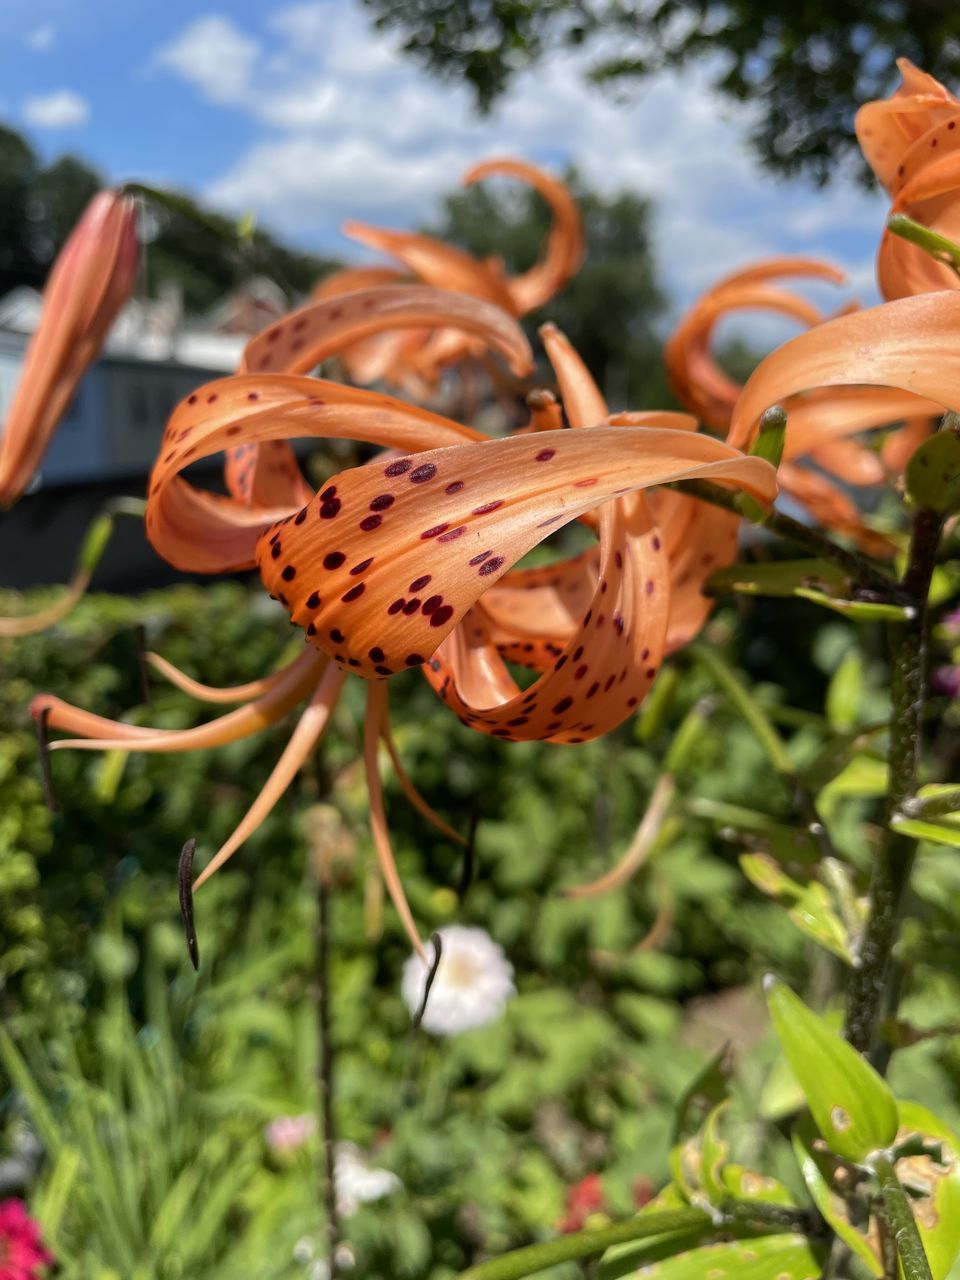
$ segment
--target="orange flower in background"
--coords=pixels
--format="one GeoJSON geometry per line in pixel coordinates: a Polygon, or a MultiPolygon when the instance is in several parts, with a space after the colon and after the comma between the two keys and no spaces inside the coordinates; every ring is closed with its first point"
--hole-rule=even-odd
{"type": "MultiPolygon", "coordinates": [[[[937,402],[898,390],[850,386],[837,390],[821,390],[790,397],[784,391],[769,403],[780,403],[787,413],[787,435],[778,477],[783,490],[808,510],[819,525],[847,535],[873,554],[890,555],[893,545],[865,524],[856,504],[840,485],[863,487],[884,483],[891,471],[899,473],[913,448],[929,433],[931,416],[942,412],[937,402]],[[907,426],[889,434],[880,456],[853,438],[863,431],[906,421],[907,426]]],[[[757,309],[786,316],[815,330],[829,318],[808,300],[771,282],[782,276],[798,276],[840,283],[844,275],[828,263],[803,258],[777,258],[762,261],[725,278],[695,301],[669,338],[664,351],[669,383],[676,397],[708,426],[728,432],[744,389],[720,368],[710,349],[717,323],[734,312],[757,309]]]]}
{"type": "MultiPolygon", "coordinates": [[[[514,159],[500,158],[479,163],[462,177],[465,186],[495,175],[513,177],[532,186],[547,202],[554,218],[541,259],[530,270],[511,278],[499,258],[480,260],[460,249],[426,235],[396,231],[348,220],[343,229],[346,235],[399,261],[408,273],[429,284],[491,301],[518,318],[540,307],[564,287],[578,270],[584,255],[583,227],[577,205],[564,184],[535,166],[514,159]]],[[[482,356],[483,346],[457,330],[433,330],[407,334],[386,333],[359,348],[349,347],[341,355],[351,380],[366,384],[380,379],[425,399],[435,390],[441,370],[470,356],[482,356]]],[[[365,284],[386,283],[390,268],[351,268],[328,277],[315,290],[314,297],[324,297],[356,288],[358,279],[365,284]]]]}
{"type": "Polygon", "coordinates": [[[41,321],[28,346],[18,387],[0,439],[0,506],[12,505],[26,488],[59,421],[66,412],[82,376],[96,358],[117,315],[132,290],[138,265],[138,250],[135,200],[121,192],[103,191],[93,198],[57,257],[45,288],[41,321]]]}
{"type": "MultiPolygon", "coordinates": [[[[450,708],[469,726],[503,738],[575,743],[604,734],[627,718],[647,692],[672,636],[689,633],[708,606],[698,591],[705,575],[735,552],[737,517],[673,493],[643,497],[647,487],[701,476],[770,504],[777,493],[773,467],[695,429],[691,419],[675,414],[610,416],[590,377],[561,334],[548,326],[544,334],[573,430],[548,430],[497,440],[387,396],[297,374],[335,351],[392,327],[459,328],[505,356],[518,375],[530,369],[530,350],[516,322],[489,302],[418,286],[392,286],[335,296],[303,308],[251,341],[244,359],[249,373],[209,383],[177,407],[150,484],[146,528],[157,551],[179,567],[203,573],[257,566],[266,586],[304,630],[308,648],[294,663],[264,680],[230,693],[246,703],[213,723],[184,731],[158,731],[102,719],[45,695],[34,700],[33,714],[80,737],[52,745],[158,751],[184,750],[235,740],[280,719],[299,702],[310,701],[278,765],[236,832],[207,865],[202,882],[261,822],[323,733],[345,676],[353,671],[369,680],[365,740],[373,833],[386,884],[416,946],[419,940],[393,863],[377,758],[379,740],[387,734],[387,676],[419,665],[450,708]],[[353,439],[396,451],[336,476],[309,500],[286,441],[296,437],[353,439]],[[599,549],[544,570],[510,570],[516,562],[554,531],[578,517],[595,523],[599,549]],[[181,474],[192,462],[232,448],[230,497],[199,491],[181,474]],[[539,675],[528,689],[519,688],[504,659],[519,654],[539,675]]],[[[537,412],[558,423],[547,401],[537,412]]]]}
{"type": "MultiPolygon", "coordinates": [[[[871,102],[861,107],[856,116],[856,133],[865,158],[892,199],[890,215],[903,213],[955,241],[960,235],[960,101],[940,83],[905,59],[898,59],[903,84],[888,99],[871,102]]],[[[886,229],[878,249],[877,281],[884,298],[891,299],[943,289],[956,289],[960,283],[954,270],[886,229]]]]}

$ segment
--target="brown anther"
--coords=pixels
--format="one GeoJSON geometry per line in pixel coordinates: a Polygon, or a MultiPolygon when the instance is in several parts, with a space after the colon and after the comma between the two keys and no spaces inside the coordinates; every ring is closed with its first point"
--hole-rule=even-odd
{"type": "Polygon", "coordinates": [[[413,1029],[419,1029],[425,1014],[430,993],[438,972],[442,956],[442,941],[439,933],[434,933],[431,939],[435,952],[434,958],[427,977],[421,1002],[413,1019],[413,1029]]]}
{"type": "Polygon", "coordinates": [[[199,951],[194,919],[192,876],[193,860],[197,841],[192,837],[185,842],[180,855],[178,867],[179,905],[188,952],[193,967],[196,971],[199,966],[199,951]]]}

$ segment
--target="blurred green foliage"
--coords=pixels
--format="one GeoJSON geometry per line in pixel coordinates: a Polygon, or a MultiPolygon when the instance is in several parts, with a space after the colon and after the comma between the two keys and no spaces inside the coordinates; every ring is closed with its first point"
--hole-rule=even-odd
{"type": "MultiPolygon", "coordinates": [[[[386,768],[388,806],[398,863],[423,931],[457,920],[483,926],[507,950],[519,990],[501,1023],[442,1041],[411,1032],[398,984],[409,944],[375,892],[360,753],[363,686],[351,681],[323,750],[268,821],[196,900],[202,969],[194,976],[182,945],[176,903],[176,855],[187,836],[198,838],[198,867],[229,833],[261,786],[290,732],[286,724],[220,750],[190,755],[52,754],[58,814],[44,807],[28,699],[42,689],[102,714],[175,728],[205,718],[191,699],[157,680],[143,705],[133,630],[142,622],[150,647],[206,682],[229,686],[266,673],[298,642],[261,591],[235,582],[173,588],[134,600],[90,597],[55,631],[0,648],[0,993],[5,1031],[0,1079],[0,1125],[10,1142],[31,1125],[44,1149],[26,1189],[56,1250],[77,1278],[305,1276],[324,1253],[315,1138],[290,1154],[270,1150],[264,1125],[315,1110],[314,876],[321,830],[339,830],[331,896],[333,1024],[338,1057],[338,1131],[400,1177],[404,1189],[349,1216],[344,1227],[361,1273],[391,1280],[448,1280],[477,1259],[554,1234],[571,1189],[590,1171],[603,1173],[603,1213],[629,1215],[638,1191],[669,1179],[675,1109],[689,1083],[724,1042],[735,1048],[733,1147],[803,1195],[781,1123],[800,1103],[781,1071],[756,979],[770,968],[801,989],[835,990],[844,965],[786,917],[776,895],[737,865],[744,853],[766,857],[790,879],[813,887],[843,926],[843,892],[813,864],[795,830],[791,791],[705,668],[684,661],[636,719],[606,739],[572,749],[498,742],[466,731],[413,672],[391,684],[393,725],[403,761],[428,800],[460,830],[480,811],[475,880],[460,902],[461,852],[411,812],[386,768]],[[679,724],[699,705],[704,721],[675,767],[680,798],[644,870],[618,894],[575,901],[562,892],[609,869],[629,843],[679,724]]],[[[750,675],[752,695],[777,728],[798,771],[832,782],[831,823],[857,893],[870,858],[886,694],[870,630],[790,602],[747,599],[715,616],[703,641],[750,675]]],[[[947,851],[926,846],[916,880],[920,906],[908,924],[902,953],[910,979],[902,1014],[912,1028],[937,1028],[957,1018],[959,872],[947,851]]],[[[890,1080],[898,1096],[920,1098],[948,1124],[960,1124],[960,1056],[948,1035],[931,1034],[896,1055],[890,1080]]]]}

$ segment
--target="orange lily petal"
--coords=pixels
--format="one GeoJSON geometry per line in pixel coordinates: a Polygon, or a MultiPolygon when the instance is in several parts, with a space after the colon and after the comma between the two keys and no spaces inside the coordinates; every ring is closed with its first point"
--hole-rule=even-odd
{"type": "Polygon", "coordinates": [[[332,272],[318,281],[311,292],[311,300],[319,300],[359,290],[402,282],[406,278],[403,272],[390,267],[373,266],[346,268],[332,272]]]}
{"type": "Polygon", "coordinates": [[[886,437],[881,448],[881,457],[885,466],[892,475],[902,474],[910,458],[919,446],[935,430],[934,421],[929,417],[911,417],[899,428],[889,433],[886,437]]]}
{"type": "Polygon", "coordinates": [[[51,695],[38,695],[31,702],[30,711],[36,720],[46,713],[46,727],[85,735],[79,738],[65,739],[49,743],[51,749],[71,748],[93,750],[125,749],[130,751],[173,752],[219,746],[245,738],[278,721],[310,692],[326,662],[323,656],[309,648],[282,673],[282,677],[251,702],[213,721],[186,730],[160,729],[132,725],[108,719],[72,706],[51,695]]]}
{"type": "Polygon", "coordinates": [[[340,695],[345,678],[344,674],[330,664],[324,672],[309,703],[269,778],[242,820],[204,869],[193,887],[198,888],[216,872],[257,829],[268,816],[324,734],[340,695]]]}
{"type": "Polygon", "coordinates": [[[960,102],[935,78],[920,70],[906,58],[899,58],[897,64],[904,82],[888,99],[871,102],[861,107],[855,117],[856,134],[865,158],[884,187],[892,193],[899,178],[903,176],[899,171],[905,154],[912,144],[932,127],[955,114],[960,108],[960,102]]]}
{"type": "Polygon", "coordinates": [[[563,183],[535,166],[511,158],[494,158],[474,166],[462,177],[463,185],[470,185],[492,175],[511,176],[531,185],[549,204],[553,220],[542,257],[535,266],[518,276],[507,279],[506,286],[513,301],[515,314],[523,315],[543,305],[566,285],[581,265],[585,250],[584,233],[579,210],[568,189],[563,183]]]}
{"type": "Polygon", "coordinates": [[[26,487],[58,422],[67,410],[82,375],[96,357],[115,318],[134,285],[138,258],[135,202],[118,192],[104,191],[93,198],[62,249],[47,280],[40,323],[28,346],[17,388],[0,442],[0,506],[12,503],[26,487]]]}
{"type": "Polygon", "coordinates": [[[541,440],[521,437],[460,445],[342,472],[306,509],[304,520],[290,521],[258,545],[258,560],[264,582],[274,594],[285,594],[291,615],[316,645],[369,678],[422,663],[483,593],[507,568],[559,526],[623,493],[696,476],[743,488],[768,505],[776,495],[775,471],[760,459],[746,458],[721,441],[696,433],[655,428],[598,427],[589,432],[560,432],[545,449],[541,440]],[[385,512],[375,531],[364,528],[368,511],[385,512]]]}
{"type": "Polygon", "coordinates": [[[343,233],[350,238],[387,254],[404,263],[412,273],[429,285],[476,297],[498,305],[508,313],[512,312],[512,299],[503,279],[489,267],[466,252],[427,235],[380,228],[349,219],[342,227],[343,233]]]}
{"type": "Polygon", "coordinates": [[[844,277],[837,268],[815,259],[782,257],[765,260],[727,276],[699,298],[681,320],[665,344],[664,356],[668,379],[672,392],[706,424],[715,428],[726,428],[741,387],[717,365],[709,349],[714,329],[721,319],[732,312],[746,310],[767,310],[786,315],[808,326],[819,324],[824,318],[821,311],[799,295],[768,285],[767,280],[782,276],[814,277],[841,284],[844,277]]]}
{"type": "Polygon", "coordinates": [[[730,442],[744,448],[754,436],[761,414],[774,403],[782,403],[786,397],[818,387],[861,385],[894,387],[924,397],[945,408],[960,407],[960,378],[954,353],[960,328],[960,292],[939,292],[900,299],[875,308],[835,318],[791,340],[765,358],[749,380],[737,404],[729,436],[730,442]]]}

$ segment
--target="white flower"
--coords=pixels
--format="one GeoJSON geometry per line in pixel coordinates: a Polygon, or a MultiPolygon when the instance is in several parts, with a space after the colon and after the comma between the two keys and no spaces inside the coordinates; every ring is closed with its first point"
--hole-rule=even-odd
{"type": "MultiPolygon", "coordinates": [[[[421,1026],[437,1035],[451,1035],[488,1025],[502,1016],[508,1000],[516,994],[513,982],[513,968],[500,947],[484,929],[453,925],[440,929],[441,959],[429,996],[421,1026]]],[[[405,963],[402,984],[403,998],[413,1017],[420,1007],[429,970],[415,953],[405,963]]],[[[428,958],[432,960],[431,947],[427,945],[428,958]]]]}
{"type": "Polygon", "coordinates": [[[397,1175],[387,1170],[368,1165],[359,1149],[353,1143],[341,1142],[337,1144],[335,1162],[335,1180],[338,1208],[342,1217],[348,1217],[355,1213],[360,1204],[378,1200],[401,1188],[402,1184],[397,1175]]]}

